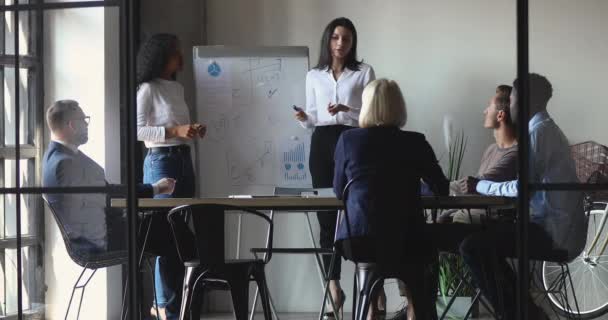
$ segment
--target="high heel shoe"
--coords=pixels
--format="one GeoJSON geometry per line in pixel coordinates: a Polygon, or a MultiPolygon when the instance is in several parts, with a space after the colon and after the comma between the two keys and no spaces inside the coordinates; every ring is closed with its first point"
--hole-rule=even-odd
{"type": "MultiPolygon", "coordinates": [[[[339,319],[343,319],[343,307],[344,303],[346,300],[346,295],[344,291],[340,289],[340,301],[336,301],[336,299],[334,299],[334,304],[340,315],[339,319]]],[[[337,313],[333,311],[328,311],[330,312],[325,312],[322,319],[327,320],[336,319],[335,314],[337,313]]]]}
{"type": "Polygon", "coordinates": [[[371,303],[375,303],[375,315],[374,319],[377,320],[385,320],[387,316],[386,307],[386,295],[383,289],[382,289],[378,296],[376,301],[371,303]]]}
{"type": "Polygon", "coordinates": [[[375,315],[375,319],[378,320],[385,320],[387,315],[386,310],[377,310],[376,314],[375,315]]]}

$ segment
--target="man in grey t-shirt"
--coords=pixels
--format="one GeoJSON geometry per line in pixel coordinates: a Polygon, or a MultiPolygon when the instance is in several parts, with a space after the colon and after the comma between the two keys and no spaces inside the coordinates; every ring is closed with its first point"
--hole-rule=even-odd
{"type": "MultiPolygon", "coordinates": [[[[484,111],[484,128],[492,129],[495,140],[495,143],[489,146],[483,154],[478,172],[475,178],[483,180],[488,180],[500,182],[514,180],[517,176],[517,155],[518,149],[515,129],[512,123],[509,108],[510,102],[511,86],[505,85],[499,85],[496,90],[496,94],[490,99],[489,104],[484,111]]],[[[439,222],[480,223],[481,219],[486,215],[484,210],[449,210],[440,215],[439,222]]],[[[473,193],[475,190],[467,190],[466,178],[450,182],[450,194],[462,194],[473,193]]]]}

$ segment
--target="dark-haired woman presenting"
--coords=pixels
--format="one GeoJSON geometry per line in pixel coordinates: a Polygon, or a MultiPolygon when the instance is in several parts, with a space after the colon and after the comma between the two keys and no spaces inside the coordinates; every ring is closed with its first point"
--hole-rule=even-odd
{"type": "MultiPolygon", "coordinates": [[[[346,18],[336,18],[328,24],[323,33],[318,65],[308,72],[306,79],[306,110],[297,109],[295,117],[306,128],[315,128],[312,137],[309,165],[314,188],[331,188],[334,171],[334,152],[336,144],[341,133],[349,128],[358,127],[358,121],[361,105],[361,97],[364,87],[371,81],[375,79],[375,74],[371,66],[357,60],[357,32],[352,22],[346,18]]],[[[317,216],[320,224],[320,247],[329,248],[333,246],[336,221],[336,212],[319,212],[317,216]]],[[[330,291],[337,308],[341,309],[344,302],[344,295],[339,284],[341,265],[339,259],[330,274],[330,291]]],[[[327,272],[331,260],[329,256],[324,256],[324,265],[327,272]]],[[[332,313],[326,315],[330,317],[332,313]]]]}
{"type": "MultiPolygon", "coordinates": [[[[190,152],[190,141],[196,137],[203,137],[206,132],[206,126],[196,123],[191,123],[189,109],[185,101],[183,86],[176,81],[176,73],[182,69],[183,61],[178,38],[170,34],[155,34],[143,44],[138,54],[137,61],[137,136],[139,141],[144,141],[148,151],[144,161],[144,182],[155,181],[167,177],[175,179],[176,185],[172,195],[157,195],[156,198],[165,197],[193,197],[195,192],[194,172],[190,152]]],[[[155,279],[156,287],[156,294],[159,310],[158,319],[174,319],[179,314],[181,287],[184,270],[183,266],[176,255],[158,257],[156,263],[155,279]]]]}

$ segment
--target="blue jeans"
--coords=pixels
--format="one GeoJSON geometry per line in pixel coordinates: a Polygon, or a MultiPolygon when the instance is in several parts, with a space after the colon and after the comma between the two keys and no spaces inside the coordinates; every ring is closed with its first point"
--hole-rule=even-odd
{"type": "MultiPolygon", "coordinates": [[[[169,195],[158,195],[154,198],[189,197],[193,197],[195,192],[195,185],[194,181],[195,177],[189,149],[181,149],[178,151],[168,148],[156,148],[153,153],[151,149],[146,156],[144,162],[144,183],[153,183],[163,178],[168,177],[176,180],[176,185],[173,194],[169,195]]],[[[175,250],[174,254],[170,255],[157,257],[155,268],[155,282],[157,303],[160,308],[166,308],[168,318],[171,319],[178,317],[181,300],[181,295],[182,283],[184,275],[184,267],[175,250]]]]}

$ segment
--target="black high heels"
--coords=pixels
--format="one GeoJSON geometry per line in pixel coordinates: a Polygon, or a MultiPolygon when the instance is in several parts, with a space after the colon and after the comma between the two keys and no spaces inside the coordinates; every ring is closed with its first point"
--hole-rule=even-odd
{"type": "Polygon", "coordinates": [[[340,301],[338,301],[334,300],[334,304],[336,308],[338,311],[336,312],[332,311],[326,312],[324,313],[323,318],[325,320],[329,320],[336,319],[336,313],[340,313],[339,319],[343,319],[343,307],[346,300],[346,295],[345,293],[341,288],[340,293],[340,301]]]}

